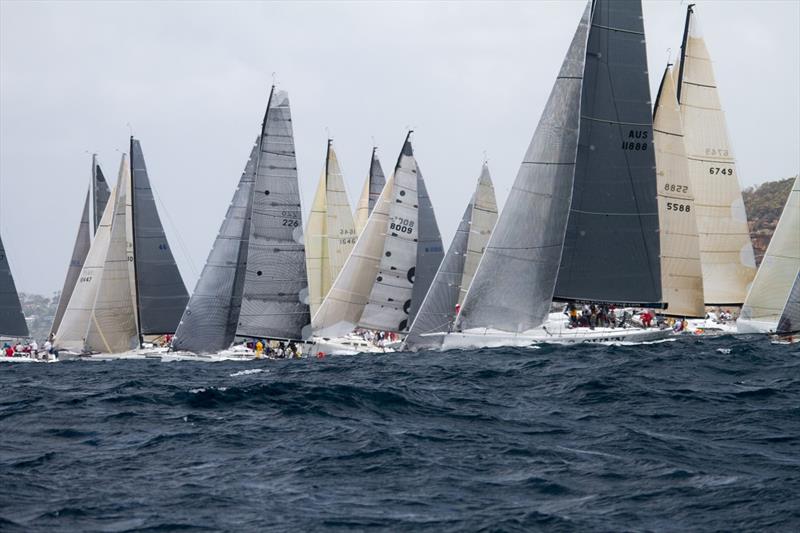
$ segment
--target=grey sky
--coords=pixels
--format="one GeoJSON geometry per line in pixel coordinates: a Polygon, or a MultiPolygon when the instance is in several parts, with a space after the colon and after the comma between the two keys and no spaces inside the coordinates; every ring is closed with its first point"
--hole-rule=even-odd
{"type": "MultiPolygon", "coordinates": [[[[301,184],[307,212],[323,163],[328,128],[344,171],[352,204],[362,188],[374,136],[386,174],[390,174],[407,126],[415,128],[414,145],[447,246],[475,184],[485,150],[501,203],[505,201],[585,2],[458,3],[56,2],[31,3],[0,1],[0,226],[19,290],[46,294],[61,289],[90,173],[90,152],[98,152],[105,173],[115,182],[121,150],[127,150],[129,122],[142,144],[152,183],[162,203],[159,208],[188,289],[192,292],[260,125],[273,72],[291,99],[301,184]]],[[[790,1],[697,1],[696,13],[712,55],[743,186],[796,174],[800,165],[800,2],[790,1]]],[[[652,97],[671,48],[673,60],[678,53],[686,4],[676,1],[644,1],[652,97]]]]}

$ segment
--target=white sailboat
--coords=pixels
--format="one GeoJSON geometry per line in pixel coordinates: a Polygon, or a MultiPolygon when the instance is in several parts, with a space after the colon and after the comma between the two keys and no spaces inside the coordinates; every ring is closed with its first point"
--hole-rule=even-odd
{"type": "Polygon", "coordinates": [[[306,230],[306,255],[309,285],[309,305],[312,316],[318,309],[351,252],[357,238],[353,217],[344,183],[344,179],[330,138],[327,145],[326,160],[312,206],[306,230]]]}
{"type": "Polygon", "coordinates": [[[704,301],[707,306],[741,306],[757,271],[747,223],[747,218],[739,184],[739,177],[718,92],[711,58],[699,28],[693,5],[688,5],[676,86],[678,100],[680,105],[691,187],[694,198],[703,278],[704,301]]]}
{"type": "Polygon", "coordinates": [[[771,333],[778,332],[779,328],[788,333],[800,328],[800,321],[792,319],[792,307],[797,305],[796,298],[793,303],[791,296],[800,274],[800,175],[795,180],[779,221],[743,306],[737,323],[738,333],[771,333]],[[781,325],[781,318],[786,317],[781,325]]]}
{"type": "Polygon", "coordinates": [[[652,124],[641,3],[597,0],[589,3],[575,34],[505,206],[500,215],[457,320],[456,331],[444,335],[443,349],[517,345],[524,346],[539,342],[557,343],[655,340],[669,335],[668,331],[631,327],[567,328],[565,320],[549,315],[552,300],[610,302],[628,306],[650,306],[661,302],[655,164],[652,147],[652,124]]]}

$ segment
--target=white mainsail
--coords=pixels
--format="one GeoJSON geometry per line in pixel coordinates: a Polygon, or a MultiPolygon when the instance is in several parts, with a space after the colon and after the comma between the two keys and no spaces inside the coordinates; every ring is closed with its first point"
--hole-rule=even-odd
{"type": "Polygon", "coordinates": [[[375,206],[349,257],[312,321],[312,329],[315,335],[323,337],[338,337],[353,331],[357,326],[360,320],[376,279],[380,264],[385,242],[390,210],[394,188],[394,176],[390,176],[375,206]]]}
{"type": "Polygon", "coordinates": [[[59,348],[77,351],[83,351],[93,308],[101,278],[109,245],[114,207],[116,203],[117,187],[114,187],[101,219],[79,277],[68,304],[60,325],[55,335],[54,345],[59,348]]]}
{"type": "Polygon", "coordinates": [[[673,316],[696,317],[704,316],[703,282],[695,213],[696,209],[692,192],[686,156],[680,110],[677,100],[671,66],[665,70],[654,108],[654,138],[658,192],[661,258],[662,297],[667,306],[666,313],[673,316]]]}
{"type": "Polygon", "coordinates": [[[764,330],[775,330],[786,305],[793,286],[800,270],[800,175],[795,180],[779,221],[743,306],[737,324],[740,332],[764,330]],[[764,326],[749,325],[748,322],[756,322],[764,326]]]}
{"type": "Polygon", "coordinates": [[[739,185],[738,173],[717,88],[711,59],[704,40],[700,33],[692,4],[688,8],[678,76],[677,93],[681,109],[691,184],[695,202],[703,278],[704,298],[706,305],[739,305],[743,302],[756,271],[754,256],[749,234],[745,209],[739,185]]]}
{"type": "Polygon", "coordinates": [[[108,353],[124,352],[136,348],[138,344],[138,332],[135,316],[134,283],[129,266],[129,227],[131,220],[129,209],[129,197],[132,192],[130,167],[127,154],[123,154],[119,173],[117,195],[115,203],[109,243],[85,341],[85,350],[108,353]]]}
{"type": "Polygon", "coordinates": [[[312,316],[315,314],[351,252],[357,237],[353,217],[344,183],[343,175],[330,139],[327,148],[326,161],[314,199],[306,231],[306,256],[309,284],[309,305],[312,316]]]}
{"type": "Polygon", "coordinates": [[[482,257],[498,218],[498,209],[493,185],[489,171],[488,164],[484,163],[482,169],[474,195],[466,254],[460,286],[460,294],[457,304],[461,305],[471,284],[479,263],[482,257]]]}

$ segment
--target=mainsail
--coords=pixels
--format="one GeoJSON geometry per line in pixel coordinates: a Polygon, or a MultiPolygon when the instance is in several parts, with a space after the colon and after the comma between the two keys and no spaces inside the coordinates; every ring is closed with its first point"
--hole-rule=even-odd
{"type": "Polygon", "coordinates": [[[209,256],[175,334],[172,345],[175,350],[185,350],[197,353],[213,353],[229,347],[235,338],[241,305],[250,230],[250,221],[259,136],[256,141],[209,256]]]}
{"type": "Polygon", "coordinates": [[[796,277],[778,324],[777,333],[784,334],[790,334],[800,332],[800,272],[796,277]]]}
{"type": "Polygon", "coordinates": [[[417,242],[420,237],[418,182],[418,171],[411,144],[409,132],[395,168],[392,194],[389,213],[389,223],[384,241],[383,251],[377,275],[359,323],[361,327],[383,331],[403,332],[408,328],[417,259],[417,242]]]}
{"type": "Polygon", "coordinates": [[[127,227],[130,219],[127,209],[127,199],[131,192],[130,168],[127,155],[123,154],[119,173],[117,195],[115,203],[109,243],[89,324],[84,349],[97,352],[114,353],[123,352],[136,348],[138,344],[138,335],[134,309],[134,301],[131,287],[133,282],[129,268],[127,227]]]}
{"type": "Polygon", "coordinates": [[[795,180],[783,211],[740,313],[740,319],[778,324],[800,270],[800,175],[795,180]]]}
{"type": "Polygon", "coordinates": [[[661,281],[659,255],[658,215],[651,104],[641,1],[621,2],[597,0],[593,4],[592,22],[588,37],[581,95],[580,132],[569,216],[555,292],[555,299],[622,303],[630,305],[655,305],[661,301],[661,281]]]}
{"type": "Polygon", "coordinates": [[[357,234],[360,235],[366,225],[367,221],[375,206],[386,182],[386,180],[377,153],[377,147],[373,147],[371,157],[369,173],[366,181],[356,209],[355,220],[355,226],[357,234]]]}
{"type": "Polygon", "coordinates": [[[588,5],[572,41],[508,198],[489,240],[459,315],[459,325],[463,328],[496,328],[511,332],[520,332],[539,326],[547,318],[557,275],[570,201],[578,140],[582,81],[590,10],[588,5]]]}
{"type": "Polygon", "coordinates": [[[691,184],[695,201],[703,279],[705,305],[740,305],[744,301],[749,285],[753,280],[756,270],[754,256],[749,234],[745,209],[739,185],[738,174],[729,140],[724,112],[721,107],[712,64],[705,42],[700,34],[692,4],[687,10],[677,87],[677,95],[681,108],[691,184]]]}
{"type": "Polygon", "coordinates": [[[705,315],[702,272],[695,214],[696,210],[689,176],[680,111],[676,95],[672,69],[669,65],[664,73],[654,107],[654,137],[660,229],[662,295],[666,306],[666,314],[687,317],[701,317],[705,315]]]}
{"type": "Polygon", "coordinates": [[[344,179],[330,139],[327,145],[326,160],[309,217],[306,233],[306,248],[309,288],[309,302],[311,314],[315,314],[351,252],[357,237],[352,214],[344,183],[344,179]]]}
{"type": "Polygon", "coordinates": [[[27,337],[29,333],[9,264],[5,249],[0,236],[0,336],[27,337]]]}
{"type": "Polygon", "coordinates": [[[246,270],[238,329],[238,334],[243,336],[291,339],[304,339],[310,335],[310,315],[308,303],[308,286],[302,218],[291,115],[287,93],[273,88],[263,123],[257,159],[246,270]]]}
{"type": "Polygon", "coordinates": [[[117,192],[117,187],[113,187],[109,201],[105,209],[96,233],[67,306],[60,324],[55,334],[55,346],[80,352],[84,350],[86,337],[104,266],[110,239],[112,221],[117,192]]]}
{"type": "Polygon", "coordinates": [[[131,197],[135,282],[139,336],[174,333],[188,301],[188,294],[175,261],[158,214],[141,147],[140,142],[131,136],[130,143],[130,157],[132,188],[131,197]]]}
{"type": "Polygon", "coordinates": [[[460,293],[457,304],[462,304],[485,250],[498,218],[498,209],[493,185],[487,163],[484,162],[473,199],[473,206],[469,230],[465,262],[463,268],[463,275],[460,284],[460,293]]]}
{"type": "Polygon", "coordinates": [[[431,285],[444,256],[443,246],[433,207],[421,172],[417,164],[418,215],[419,223],[418,229],[416,266],[414,268],[414,278],[410,310],[408,314],[408,325],[411,325],[431,285]]]}

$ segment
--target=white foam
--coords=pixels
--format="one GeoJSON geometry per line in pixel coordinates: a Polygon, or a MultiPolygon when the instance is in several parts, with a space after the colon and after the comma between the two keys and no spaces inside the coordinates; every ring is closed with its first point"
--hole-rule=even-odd
{"type": "Polygon", "coordinates": [[[270,372],[266,369],[256,368],[254,369],[249,369],[235,372],[229,375],[231,377],[235,377],[240,376],[260,373],[265,372],[270,372]]]}

